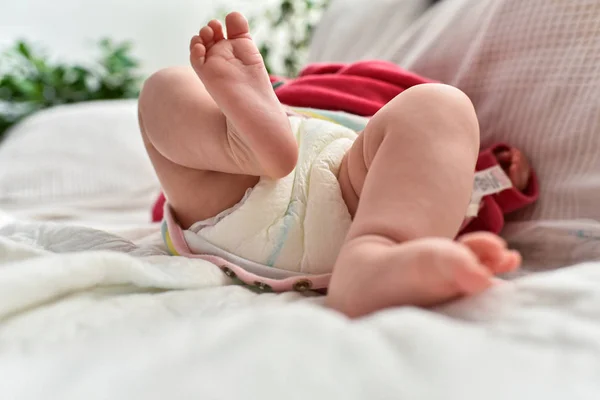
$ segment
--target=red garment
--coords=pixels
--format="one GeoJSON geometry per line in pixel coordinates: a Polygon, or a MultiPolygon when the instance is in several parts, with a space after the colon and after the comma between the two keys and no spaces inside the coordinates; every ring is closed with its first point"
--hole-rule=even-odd
{"type": "MultiPolygon", "coordinates": [[[[459,234],[462,234],[479,231],[487,231],[495,233],[499,233],[504,225],[504,215],[508,214],[535,202],[539,194],[539,187],[536,174],[532,171],[527,187],[522,192],[513,187],[496,194],[485,196],[482,200],[483,203],[477,217],[466,226],[459,234]]],[[[487,149],[480,152],[478,158],[476,166],[476,171],[483,170],[499,164],[494,153],[499,150],[510,150],[511,147],[505,144],[497,144],[487,149]]]]}
{"type": "MultiPolygon", "coordinates": [[[[435,82],[404,70],[394,64],[383,61],[362,61],[351,64],[312,64],[305,68],[297,78],[288,80],[271,77],[277,96],[282,103],[290,106],[315,108],[336,111],[343,111],[362,116],[372,116],[382,107],[403,91],[418,84],[435,82]]],[[[504,224],[504,215],[529,205],[537,199],[539,191],[537,177],[533,172],[526,189],[522,193],[514,187],[497,194],[484,197],[483,205],[477,218],[470,222],[460,233],[464,233],[484,230],[499,234],[504,224]]],[[[476,168],[477,171],[488,168],[498,163],[493,151],[501,147],[509,150],[510,146],[499,144],[480,152],[476,168]]],[[[158,223],[162,218],[165,199],[162,193],[152,209],[152,220],[158,223]]]]}
{"type": "Polygon", "coordinates": [[[420,84],[435,82],[404,70],[391,63],[383,61],[365,61],[352,64],[311,64],[300,73],[299,77],[288,81],[274,90],[281,103],[291,106],[306,107],[336,111],[345,111],[356,115],[367,116],[372,116],[383,106],[407,88],[420,84]]]}

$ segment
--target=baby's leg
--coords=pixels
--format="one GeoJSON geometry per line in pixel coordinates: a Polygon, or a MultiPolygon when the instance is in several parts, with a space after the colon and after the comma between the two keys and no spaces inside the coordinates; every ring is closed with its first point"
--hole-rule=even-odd
{"type": "Polygon", "coordinates": [[[405,304],[425,306],[446,301],[459,295],[480,292],[491,285],[493,274],[513,269],[520,263],[519,255],[505,249],[505,244],[496,236],[485,234],[470,235],[459,242],[453,241],[462,223],[471,194],[475,165],[479,149],[479,134],[476,116],[469,100],[462,92],[448,86],[432,84],[414,87],[401,94],[375,115],[347,155],[340,174],[341,189],[352,213],[353,204],[359,199],[355,217],[346,241],[336,262],[328,296],[329,305],[351,316],[358,316],[386,307],[405,304]]]}
{"type": "Polygon", "coordinates": [[[152,75],[145,83],[139,101],[138,111],[140,127],[147,152],[157,174],[163,190],[181,225],[186,228],[197,221],[207,219],[236,204],[243,196],[246,190],[257,183],[258,177],[245,174],[230,174],[208,170],[206,163],[211,162],[216,164],[226,162],[224,146],[221,140],[226,137],[226,121],[225,117],[208,93],[192,68],[168,68],[152,75]]]}
{"type": "Polygon", "coordinates": [[[286,175],[296,166],[297,144],[291,132],[286,114],[275,96],[260,54],[250,38],[246,21],[239,13],[231,13],[226,20],[228,39],[224,37],[223,29],[217,21],[210,21],[190,43],[190,58],[193,68],[172,68],[158,72],[147,80],[140,96],[139,105],[140,125],[145,144],[164,191],[180,223],[185,227],[195,222],[215,215],[239,201],[246,190],[256,184],[259,176],[278,178],[286,175]]]}

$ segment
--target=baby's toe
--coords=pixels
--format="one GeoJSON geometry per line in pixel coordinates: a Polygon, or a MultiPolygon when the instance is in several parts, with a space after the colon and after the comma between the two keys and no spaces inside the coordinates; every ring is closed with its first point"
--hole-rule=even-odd
{"type": "Polygon", "coordinates": [[[196,35],[191,38],[189,46],[189,51],[191,52],[196,45],[201,44],[202,44],[202,39],[197,35],[196,35]]]}
{"type": "Polygon", "coordinates": [[[508,251],[505,251],[503,257],[502,261],[496,265],[494,272],[496,274],[503,274],[515,271],[519,268],[522,262],[522,258],[519,252],[512,250],[508,251]]]}
{"type": "Polygon", "coordinates": [[[462,295],[476,294],[483,291],[492,285],[492,274],[488,267],[477,260],[477,255],[467,245],[454,255],[459,257],[453,259],[450,257],[447,264],[450,268],[448,272],[452,275],[452,279],[462,295]]]}
{"type": "Polygon", "coordinates": [[[226,26],[228,39],[233,39],[242,37],[249,36],[249,26],[248,22],[245,17],[241,14],[237,12],[233,12],[228,14],[226,18],[226,26]]]}
{"type": "Polygon", "coordinates": [[[204,45],[205,46],[210,47],[214,42],[214,32],[212,28],[212,27],[208,26],[205,26],[200,30],[199,35],[204,45]]]}
{"type": "Polygon", "coordinates": [[[489,268],[491,272],[495,274],[500,273],[498,270],[504,265],[506,250],[506,242],[498,236],[487,232],[479,232],[470,234],[462,236],[458,241],[468,247],[478,258],[481,264],[482,264],[489,268]]]}
{"type": "Polygon", "coordinates": [[[190,61],[193,67],[199,67],[203,65],[205,59],[206,53],[206,48],[201,38],[195,35],[191,40],[190,45],[190,61]]]}
{"type": "Polygon", "coordinates": [[[217,20],[211,20],[208,24],[208,25],[213,31],[213,40],[215,43],[220,41],[224,39],[224,33],[222,24],[217,20]]]}

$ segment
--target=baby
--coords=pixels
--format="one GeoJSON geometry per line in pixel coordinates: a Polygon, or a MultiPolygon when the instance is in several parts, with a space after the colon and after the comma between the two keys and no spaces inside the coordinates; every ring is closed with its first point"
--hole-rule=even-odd
{"type": "Polygon", "coordinates": [[[355,318],[384,308],[401,305],[432,306],[460,296],[480,293],[494,284],[496,275],[516,270],[522,261],[519,254],[506,248],[506,243],[493,233],[473,233],[454,239],[464,221],[473,186],[474,172],[479,149],[479,127],[472,103],[460,90],[440,84],[422,84],[404,91],[373,116],[360,133],[324,119],[311,118],[283,106],[276,97],[260,54],[250,36],[247,20],[238,12],[226,16],[226,35],[219,21],[211,21],[190,41],[191,68],[171,68],[157,72],[146,81],[139,102],[139,119],[144,142],[167,198],[165,240],[172,253],[204,258],[219,265],[226,274],[264,290],[301,290],[327,288],[326,305],[355,318]],[[249,233],[226,220],[235,221],[234,214],[266,226],[249,233]],[[276,244],[276,252],[258,240],[268,241],[278,234],[279,225],[286,233],[285,239],[300,245],[276,244]],[[312,217],[323,232],[303,233],[297,225],[312,217]],[[219,237],[226,241],[229,236],[246,238],[234,245],[219,245],[219,237]],[[286,207],[271,206],[270,199],[286,199],[286,207]],[[308,235],[320,235],[318,243],[308,244],[308,235]],[[306,255],[308,247],[320,249],[306,255]],[[327,184],[330,175],[336,184],[327,184]],[[315,207],[313,198],[321,199],[315,207]]]}

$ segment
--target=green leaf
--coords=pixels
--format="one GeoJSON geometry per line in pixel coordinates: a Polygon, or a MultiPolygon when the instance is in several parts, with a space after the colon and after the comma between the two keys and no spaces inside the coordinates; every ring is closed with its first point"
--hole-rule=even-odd
{"type": "Polygon", "coordinates": [[[28,59],[31,59],[31,52],[28,45],[24,42],[23,41],[19,41],[16,46],[18,53],[19,53],[24,57],[28,59]]]}
{"type": "Polygon", "coordinates": [[[250,17],[256,24],[262,26],[266,25],[269,29],[268,37],[262,39],[257,37],[257,43],[266,65],[270,72],[280,75],[294,76],[299,70],[306,56],[306,51],[312,38],[316,21],[329,4],[331,0],[280,0],[276,7],[255,14],[250,17]],[[283,45],[277,44],[276,50],[271,46],[262,46],[274,38],[281,37],[286,41],[283,45]],[[283,68],[278,67],[283,64],[283,68]]]}
{"type": "MultiPolygon", "coordinates": [[[[97,43],[99,55],[95,63],[86,65],[55,63],[29,43],[20,40],[0,55],[0,101],[8,102],[12,111],[5,111],[4,107],[0,107],[0,136],[13,124],[36,110],[60,104],[92,100],[127,98],[134,98],[139,94],[142,78],[138,71],[139,62],[133,55],[131,43],[114,41],[109,38],[103,38],[97,43]]],[[[274,74],[292,76],[296,75],[301,67],[314,30],[315,21],[329,4],[331,0],[280,0],[277,6],[248,16],[252,27],[267,26],[269,30],[268,38],[256,41],[268,72],[274,74]],[[282,36],[286,42],[282,48],[279,41],[282,36]]],[[[223,18],[226,13],[222,7],[221,13],[223,18]]]]}
{"type": "Polygon", "coordinates": [[[23,118],[38,110],[61,104],[92,100],[130,98],[138,96],[142,79],[137,70],[139,63],[132,55],[132,45],[127,42],[116,43],[107,38],[98,41],[99,57],[95,65],[87,66],[69,64],[51,63],[47,57],[34,51],[31,45],[20,41],[3,53],[0,59],[3,68],[0,78],[0,139],[6,130],[23,118]]]}

